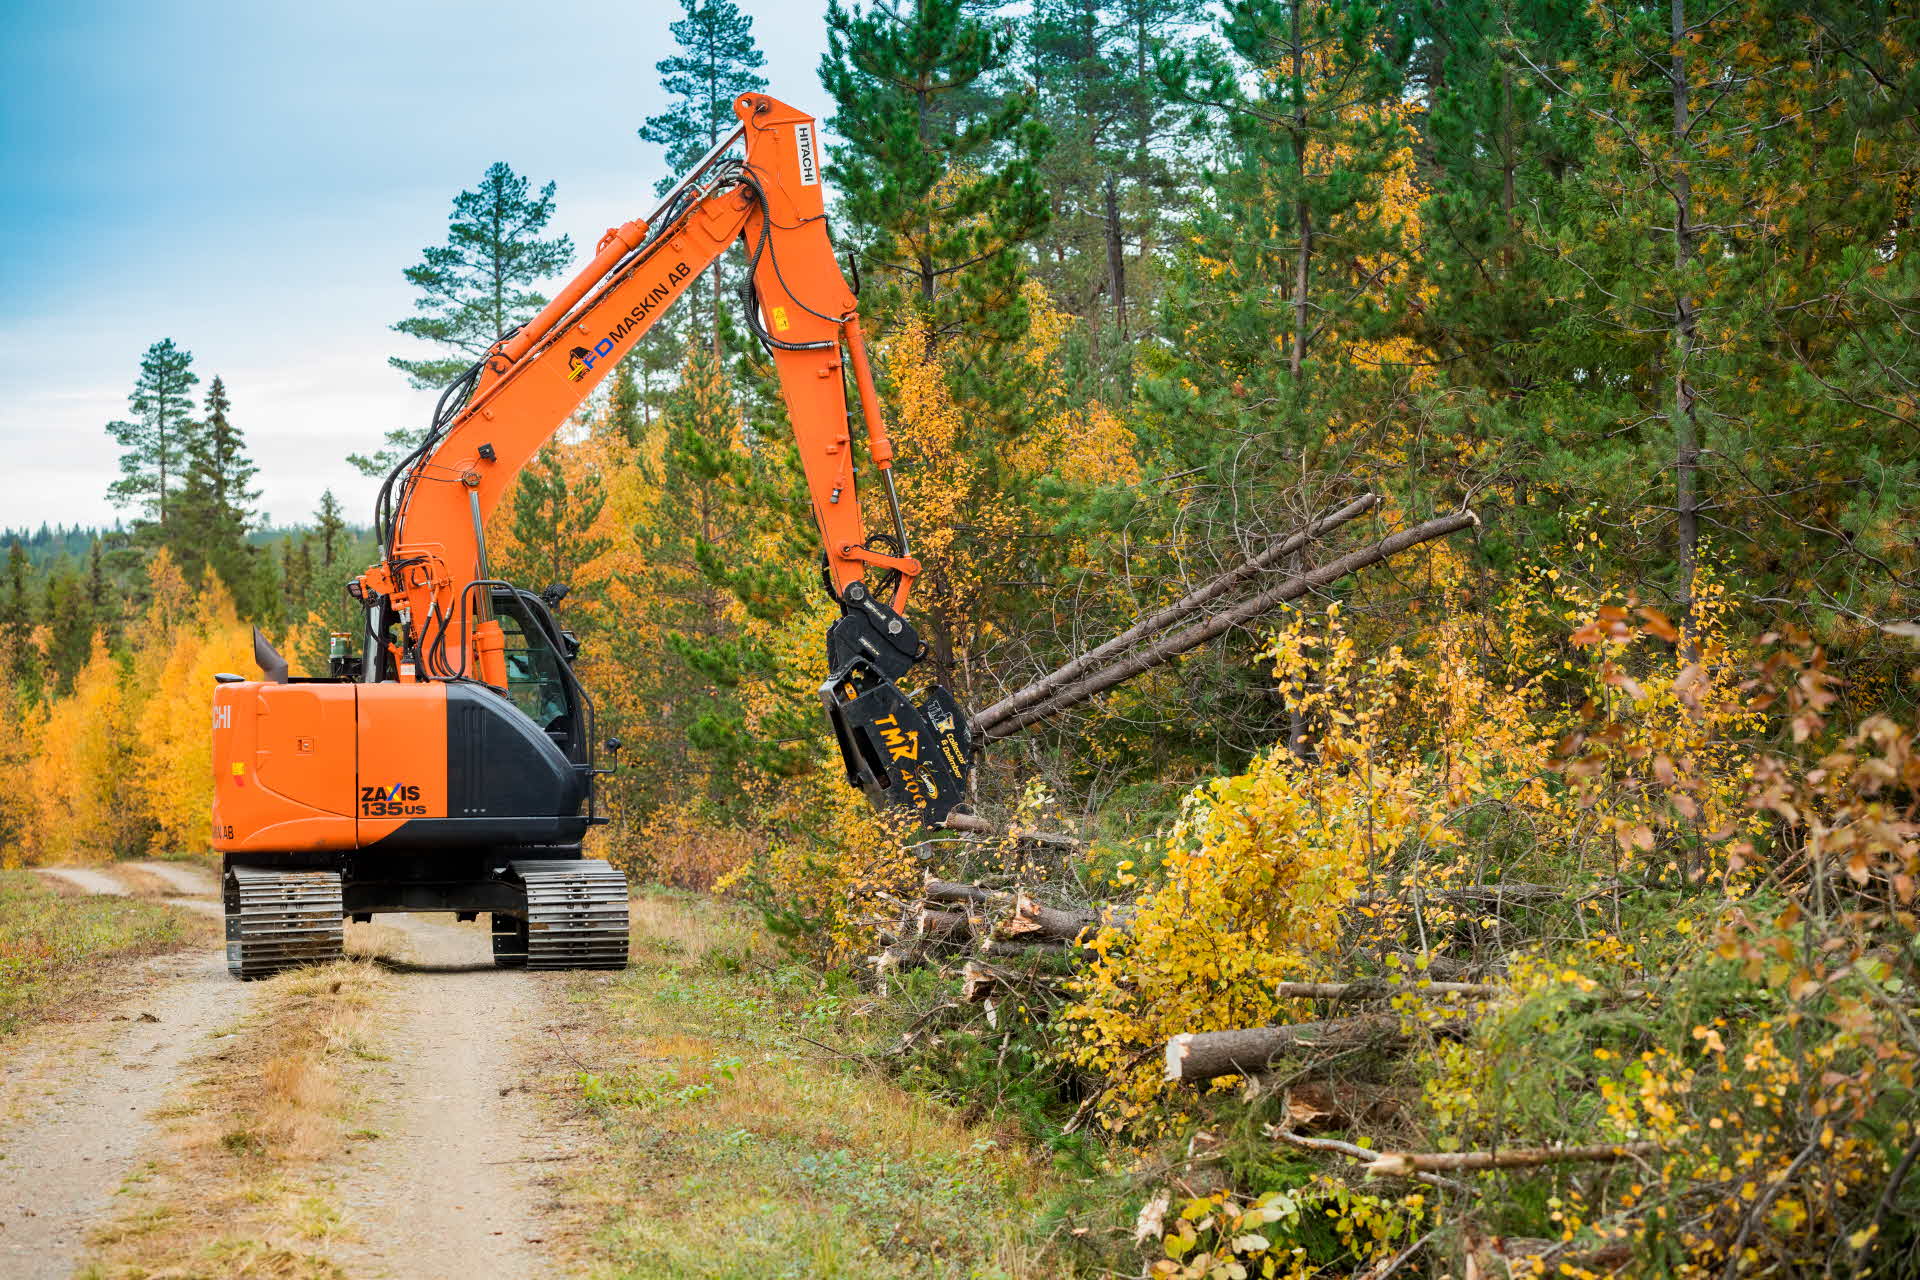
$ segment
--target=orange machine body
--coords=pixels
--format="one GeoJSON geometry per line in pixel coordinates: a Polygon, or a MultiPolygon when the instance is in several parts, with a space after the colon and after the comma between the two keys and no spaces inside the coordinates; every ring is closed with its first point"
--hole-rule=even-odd
{"type": "Polygon", "coordinates": [[[212,723],[216,769],[212,810],[214,847],[224,852],[312,852],[352,850],[379,844],[412,819],[442,819],[448,816],[447,689],[440,684],[372,685],[347,682],[270,683],[248,681],[222,684],[215,691],[212,723]]]}

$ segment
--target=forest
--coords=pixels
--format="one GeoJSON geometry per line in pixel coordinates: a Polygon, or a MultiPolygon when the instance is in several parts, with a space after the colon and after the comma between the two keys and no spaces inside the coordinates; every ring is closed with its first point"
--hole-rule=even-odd
{"type": "MultiPolygon", "coordinates": [[[[934,1098],[1002,1121],[1102,1206],[1107,1228],[1056,1235],[1058,1273],[1184,1277],[1913,1274],[1920,1265],[1920,947],[1915,947],[1920,428],[1920,13],[1876,0],[1030,0],[832,0],[818,83],[767,86],[750,19],[728,0],[684,0],[658,73],[675,106],[632,127],[675,172],[731,128],[734,95],[762,87],[822,117],[834,240],[858,282],[922,577],[914,601],[933,672],[984,725],[971,818],[935,834],[899,828],[847,788],[818,697],[832,601],[770,359],[742,322],[737,262],[704,279],[526,473],[487,531],[496,570],[534,589],[559,582],[602,733],[627,744],[596,848],[635,878],[746,903],[828,989],[857,992],[886,1034],[838,1047],[934,1098]]],[[[197,370],[184,332],[146,352],[116,438],[124,528],[13,537],[0,592],[0,857],[8,867],[207,851],[211,676],[251,670],[254,626],[311,673],[360,615],[340,587],[379,553],[331,494],[302,529],[260,528],[241,397],[197,370]]],[[[561,192],[530,155],[482,174],[408,275],[419,305],[394,324],[394,377],[438,388],[534,311],[580,259],[561,192]]],[[[353,460],[381,476],[412,446],[400,431],[353,460]]]]}

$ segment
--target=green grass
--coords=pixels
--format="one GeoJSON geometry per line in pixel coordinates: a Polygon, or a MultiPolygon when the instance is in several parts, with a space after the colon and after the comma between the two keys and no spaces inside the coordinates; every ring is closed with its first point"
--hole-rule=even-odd
{"type": "Polygon", "coordinates": [[[31,1021],[61,1007],[93,986],[101,964],[113,958],[157,953],[200,940],[206,929],[177,909],[131,898],[61,894],[30,871],[0,871],[0,1037],[12,1034],[31,1021]]]}
{"type": "Polygon", "coordinates": [[[897,1088],[872,1069],[835,1055],[874,1042],[859,993],[824,994],[820,973],[784,961],[747,918],[712,900],[651,894],[636,901],[634,965],[612,982],[583,981],[577,988],[600,1024],[594,1054],[577,1079],[578,1097],[603,1120],[612,1156],[595,1170],[587,1194],[601,1201],[608,1222],[596,1241],[594,1275],[604,1280],[664,1277],[1054,1277],[1067,1271],[1045,1237],[1046,1205],[1060,1190],[1049,1161],[1028,1148],[1015,1129],[965,1124],[953,1109],[897,1088]]]}

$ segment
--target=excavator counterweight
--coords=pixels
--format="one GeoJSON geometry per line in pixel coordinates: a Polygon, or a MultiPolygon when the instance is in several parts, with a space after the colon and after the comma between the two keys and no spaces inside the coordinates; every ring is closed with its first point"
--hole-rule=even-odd
{"type": "Polygon", "coordinates": [[[554,614],[555,593],[534,594],[492,576],[486,549],[486,521],[526,464],[701,273],[736,245],[745,254],[744,315],[777,369],[823,545],[826,588],[843,610],[828,636],[822,697],[853,786],[933,827],[966,797],[972,747],[964,712],[937,684],[912,695],[900,686],[926,652],[904,614],[918,572],[891,473],[893,460],[855,302],[828,240],[818,124],[807,114],[757,92],[735,101],[740,124],[677,182],[651,216],[608,229],[590,263],[529,323],[507,334],[443,393],[422,444],[386,478],[374,514],[383,557],[347,586],[366,614],[358,653],[337,653],[327,677],[294,677],[262,638],[255,644],[261,679],[222,676],[213,698],[214,845],[224,853],[229,969],[244,979],[340,954],[343,919],[419,909],[491,916],[495,961],[503,967],[590,968],[625,965],[628,889],[620,871],[583,853],[586,833],[601,822],[595,786],[614,767],[602,764],[591,697],[572,672],[578,644],[554,614]],[[889,529],[870,534],[858,492],[848,385],[857,393],[869,464],[880,479],[889,529]]]}

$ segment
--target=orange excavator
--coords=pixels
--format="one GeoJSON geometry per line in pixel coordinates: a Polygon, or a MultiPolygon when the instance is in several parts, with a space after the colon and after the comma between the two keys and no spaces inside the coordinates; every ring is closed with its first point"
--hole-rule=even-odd
{"type": "Polygon", "coordinates": [[[818,125],[812,117],[763,94],[737,98],[739,125],[677,182],[651,217],[608,230],[591,262],[529,323],[506,334],[442,395],[423,443],[386,478],[374,515],[383,558],[347,586],[365,612],[364,644],[339,647],[326,677],[289,677],[286,662],[256,633],[260,680],[222,674],[213,697],[214,846],[222,851],[229,970],[244,979],[340,955],[344,919],[396,911],[489,912],[497,964],[538,968],[619,968],[627,961],[628,889],[619,870],[583,855],[583,837],[599,822],[595,783],[617,767],[618,739],[597,750],[592,700],[571,669],[579,645],[552,612],[564,585],[536,594],[494,577],[488,566],[485,522],[527,462],[707,267],[737,243],[746,254],[745,317],[776,365],[824,548],[824,583],[843,611],[828,633],[823,698],[851,784],[935,827],[966,794],[971,748],[966,717],[944,687],[911,696],[898,685],[926,651],[903,612],[916,577],[860,320],[828,238],[818,125]],[[881,482],[890,529],[869,532],[857,490],[847,381],[857,390],[869,458],[881,482]]]}

